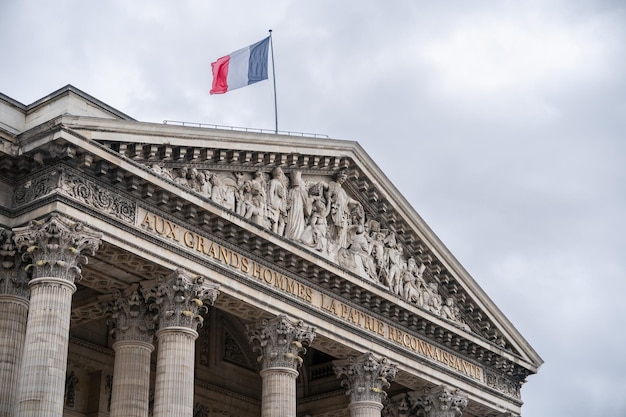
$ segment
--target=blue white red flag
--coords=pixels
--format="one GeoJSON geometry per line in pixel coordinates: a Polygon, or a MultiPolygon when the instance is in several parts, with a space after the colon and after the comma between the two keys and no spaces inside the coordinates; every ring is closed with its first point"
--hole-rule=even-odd
{"type": "Polygon", "coordinates": [[[232,90],[246,86],[263,80],[268,79],[268,53],[270,37],[263,39],[263,40],[225,56],[212,63],[213,83],[209,94],[222,94],[232,90]]]}

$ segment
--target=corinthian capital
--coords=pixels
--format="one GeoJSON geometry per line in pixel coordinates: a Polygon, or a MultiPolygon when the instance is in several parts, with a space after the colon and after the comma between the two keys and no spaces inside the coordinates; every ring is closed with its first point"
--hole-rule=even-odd
{"type": "Polygon", "coordinates": [[[114,327],[113,330],[116,341],[123,341],[130,340],[151,343],[153,338],[153,333],[155,328],[154,313],[150,311],[148,305],[139,289],[136,283],[125,290],[123,293],[118,290],[114,291],[114,300],[104,306],[114,327]]]}
{"type": "Polygon", "coordinates": [[[28,287],[28,279],[27,274],[22,266],[22,262],[13,239],[13,232],[8,229],[0,228],[0,294],[12,295],[27,298],[29,294],[28,287]]]}
{"type": "Polygon", "coordinates": [[[381,415],[383,417],[412,417],[417,414],[410,413],[411,409],[410,400],[409,396],[405,393],[401,393],[389,399],[382,410],[381,415]]]}
{"type": "Polygon", "coordinates": [[[417,400],[417,406],[422,408],[426,417],[460,417],[468,403],[468,399],[467,395],[459,390],[443,384],[433,389],[428,393],[417,400]]]}
{"type": "Polygon", "coordinates": [[[389,387],[391,382],[397,373],[397,364],[391,363],[386,358],[376,359],[372,353],[366,353],[358,357],[351,357],[344,360],[334,361],[334,370],[338,377],[344,377],[342,384],[347,390],[346,395],[350,395],[351,403],[366,401],[381,402],[386,395],[385,389],[389,387]]]}
{"type": "Polygon", "coordinates": [[[265,319],[258,323],[247,325],[248,338],[254,351],[258,353],[258,359],[262,364],[263,369],[278,367],[284,367],[296,369],[302,364],[303,360],[300,355],[306,353],[306,346],[309,346],[315,336],[315,328],[311,326],[305,325],[302,321],[292,322],[284,315],[279,315],[269,320],[265,319]]]}
{"type": "Polygon", "coordinates": [[[101,242],[101,235],[89,229],[81,223],[71,221],[54,213],[42,221],[34,220],[27,226],[14,229],[15,237],[15,243],[19,250],[23,252],[22,258],[32,260],[30,264],[26,266],[27,271],[32,271],[32,278],[49,277],[61,278],[73,283],[74,281],[82,279],[80,264],[87,264],[87,258],[83,253],[94,254],[101,242]]]}
{"type": "Polygon", "coordinates": [[[178,269],[171,274],[158,282],[156,287],[145,290],[144,296],[151,301],[151,308],[158,310],[159,329],[170,327],[186,327],[194,330],[205,321],[201,315],[208,311],[207,304],[212,306],[219,293],[219,285],[208,282],[204,277],[192,274],[184,269],[178,269]]]}

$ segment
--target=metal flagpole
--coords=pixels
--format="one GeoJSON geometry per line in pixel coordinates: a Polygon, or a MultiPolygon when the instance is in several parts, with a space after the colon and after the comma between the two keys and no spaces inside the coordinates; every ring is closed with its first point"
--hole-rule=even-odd
{"type": "Polygon", "coordinates": [[[276,86],[275,71],[275,67],[273,47],[272,32],[271,28],[269,31],[270,43],[271,54],[272,62],[273,86],[274,96],[275,120],[275,134],[279,133],[278,132],[278,126],[277,107],[276,86]]]}

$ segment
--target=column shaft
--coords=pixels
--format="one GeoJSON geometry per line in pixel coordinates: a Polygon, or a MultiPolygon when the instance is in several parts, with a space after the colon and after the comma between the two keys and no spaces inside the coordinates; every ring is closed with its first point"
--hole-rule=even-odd
{"type": "Polygon", "coordinates": [[[16,413],[16,417],[61,417],[63,413],[63,406],[68,350],[71,306],[71,298],[76,289],[75,285],[66,280],[48,277],[31,280],[31,298],[20,377],[18,399],[16,413]]]}
{"type": "Polygon", "coordinates": [[[22,297],[10,295],[0,295],[0,388],[0,417],[8,417],[13,416],[13,410],[15,406],[19,373],[22,358],[25,336],[28,312],[28,300],[22,297]]]}
{"type": "Polygon", "coordinates": [[[152,344],[138,341],[123,341],[114,343],[115,357],[114,373],[111,397],[110,417],[147,417],[149,410],[150,361],[151,352],[154,348],[152,344]]]}
{"type": "Polygon", "coordinates": [[[154,417],[193,417],[194,384],[195,341],[198,336],[197,331],[184,327],[168,327],[157,331],[158,347],[157,366],[155,388],[155,394],[154,417]]]}
{"type": "Polygon", "coordinates": [[[259,373],[262,378],[262,412],[261,417],[295,417],[296,413],[296,381],[298,374],[297,370],[290,368],[266,368],[259,373]]]}
{"type": "Polygon", "coordinates": [[[349,408],[351,417],[381,417],[381,412],[383,407],[382,403],[374,401],[361,401],[352,403],[347,407],[349,408]]]}

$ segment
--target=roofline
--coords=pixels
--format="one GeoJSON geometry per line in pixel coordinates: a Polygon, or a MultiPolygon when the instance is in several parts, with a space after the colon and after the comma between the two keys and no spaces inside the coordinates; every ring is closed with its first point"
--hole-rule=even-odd
{"type": "Polygon", "coordinates": [[[48,102],[65,95],[73,94],[91,103],[95,106],[104,111],[109,113],[118,119],[129,121],[137,121],[137,120],[94,97],[68,83],[66,86],[60,88],[46,96],[43,97],[30,104],[26,105],[0,92],[0,99],[6,102],[10,105],[16,107],[26,113],[27,113],[48,102]]]}

